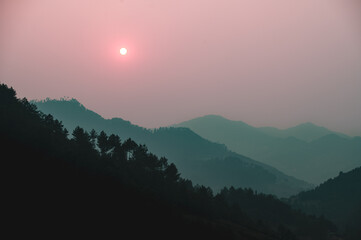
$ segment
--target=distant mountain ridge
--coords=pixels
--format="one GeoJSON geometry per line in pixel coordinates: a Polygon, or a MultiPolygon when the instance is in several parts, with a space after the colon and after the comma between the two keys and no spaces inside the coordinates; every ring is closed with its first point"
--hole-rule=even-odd
{"type": "Polygon", "coordinates": [[[297,138],[301,140],[309,142],[313,141],[330,134],[334,134],[338,136],[346,138],[350,138],[351,137],[345,134],[332,131],[324,127],[318,126],[312,123],[308,122],[306,123],[300,124],[296,126],[285,129],[281,129],[270,127],[262,127],[258,128],[258,129],[267,134],[276,137],[284,138],[293,137],[297,138]]]}
{"type": "Polygon", "coordinates": [[[99,131],[103,130],[108,133],[113,133],[119,135],[123,140],[130,138],[141,144],[146,144],[150,151],[159,156],[164,156],[176,164],[183,177],[191,179],[195,183],[206,185],[211,187],[217,191],[226,186],[249,187],[261,192],[274,194],[280,197],[286,197],[297,193],[303,190],[310,189],[312,185],[289,176],[285,175],[277,169],[239,154],[229,151],[225,145],[211,142],[201,137],[187,128],[162,128],[154,130],[146,129],[132,124],[120,118],[106,119],[102,118],[99,114],[87,109],[75,99],[70,100],[59,100],[33,101],[39,110],[47,114],[51,114],[57,119],[61,120],[66,128],[71,131],[78,125],[89,131],[92,129],[99,131]]]}
{"type": "Polygon", "coordinates": [[[360,165],[361,163],[361,137],[356,137],[352,138],[340,133],[333,132],[325,128],[309,123],[299,125],[295,127],[283,130],[279,130],[275,128],[257,128],[240,121],[232,121],[216,115],[208,115],[203,117],[197,118],[171,126],[178,127],[187,127],[206,139],[216,142],[224,144],[232,151],[246,155],[254,159],[275,167],[285,173],[315,184],[318,184],[328,179],[337,175],[339,171],[348,171],[360,165]]]}
{"type": "Polygon", "coordinates": [[[180,126],[200,120],[205,120],[223,122],[228,122],[228,124],[232,124],[233,126],[242,127],[251,131],[258,131],[259,133],[263,133],[272,137],[285,138],[295,137],[300,140],[308,142],[312,141],[327,135],[333,134],[342,137],[351,139],[351,137],[343,133],[332,131],[324,127],[314,124],[310,122],[302,123],[298,125],[289,128],[283,129],[268,126],[264,127],[255,127],[246,123],[242,121],[238,121],[230,120],[222,116],[210,114],[211,115],[207,115],[176,124],[170,125],[176,127],[180,126]]]}

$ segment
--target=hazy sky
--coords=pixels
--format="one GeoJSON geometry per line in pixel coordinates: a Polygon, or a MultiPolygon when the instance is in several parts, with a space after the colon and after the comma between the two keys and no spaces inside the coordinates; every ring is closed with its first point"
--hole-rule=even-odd
{"type": "Polygon", "coordinates": [[[256,126],[274,126],[283,128],[309,121],[342,132],[361,135],[361,3],[357,0],[188,0],[0,0],[0,81],[14,87],[20,96],[30,99],[57,98],[67,96],[76,98],[87,107],[106,117],[121,117],[141,126],[150,127],[164,126],[208,114],[219,114],[234,120],[241,120],[256,126]],[[118,51],[122,46],[128,49],[127,56],[121,56],[118,51]]]}

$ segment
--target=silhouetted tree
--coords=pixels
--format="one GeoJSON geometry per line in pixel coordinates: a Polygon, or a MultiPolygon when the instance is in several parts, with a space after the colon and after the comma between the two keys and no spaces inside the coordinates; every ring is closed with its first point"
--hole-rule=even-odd
{"type": "Polygon", "coordinates": [[[101,131],[97,138],[97,144],[100,150],[101,154],[101,155],[105,155],[109,149],[108,137],[106,133],[103,131],[101,131]]]}

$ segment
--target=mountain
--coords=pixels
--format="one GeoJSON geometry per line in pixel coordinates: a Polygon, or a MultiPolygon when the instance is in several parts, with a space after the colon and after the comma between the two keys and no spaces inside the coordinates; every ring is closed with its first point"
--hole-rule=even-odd
{"type": "Polygon", "coordinates": [[[348,171],[360,165],[361,163],[361,138],[357,137],[351,138],[308,123],[284,130],[278,130],[275,128],[256,128],[239,121],[232,121],[219,116],[209,115],[174,125],[174,127],[186,127],[203,137],[211,141],[224,144],[232,151],[243,154],[251,158],[272,166],[287,174],[314,184],[318,184],[330,178],[335,176],[341,171],[348,171]],[[305,139],[311,140],[313,141],[304,141],[305,139]]]}
{"type": "Polygon", "coordinates": [[[131,140],[122,141],[117,135],[93,131],[89,133],[80,127],[76,127],[69,138],[68,132],[59,121],[52,116],[38,111],[36,107],[25,99],[18,99],[14,90],[0,83],[0,130],[1,164],[3,171],[2,203],[5,207],[2,212],[4,232],[17,236],[25,232],[29,236],[62,236],[66,237],[73,236],[99,238],[115,237],[141,239],[145,238],[158,239],[228,239],[265,240],[288,239],[331,240],[336,231],[334,224],[322,218],[316,218],[295,210],[273,196],[256,193],[250,189],[223,188],[221,193],[215,195],[209,187],[195,185],[190,181],[180,177],[176,166],[164,158],[160,158],[149,152],[145,145],[140,145],[131,140]]]}
{"type": "Polygon", "coordinates": [[[224,237],[231,239],[275,240],[278,233],[259,228],[240,212],[234,212],[238,217],[231,220],[226,215],[230,207],[215,202],[212,194],[208,194],[209,188],[194,188],[191,182],[179,178],[176,167],[146,151],[145,147],[130,141],[120,143],[118,138],[114,135],[108,137],[101,133],[90,135],[80,128],[75,129],[70,140],[67,136],[67,132],[60,123],[51,116],[39,113],[36,108],[25,100],[15,99],[15,91],[0,84],[0,140],[2,169],[6,170],[3,174],[2,202],[6,207],[2,212],[4,232],[20,237],[19,228],[29,236],[69,236],[109,238],[113,237],[141,239],[145,238],[160,239],[181,239],[196,238],[219,239],[224,237]],[[210,207],[211,206],[222,206],[216,214],[210,207]],[[128,152],[132,152],[132,157],[126,157],[128,152]],[[102,150],[111,148],[111,152],[102,150]],[[200,193],[204,190],[205,194],[200,193]]]}
{"type": "Polygon", "coordinates": [[[308,213],[326,217],[336,223],[349,239],[361,239],[361,166],[345,173],[340,172],[338,176],[328,180],[312,190],[301,193],[289,199],[288,201],[294,208],[299,209],[308,213]]]}
{"type": "Polygon", "coordinates": [[[344,134],[335,132],[323,127],[315,125],[315,124],[308,122],[309,123],[305,123],[289,128],[285,129],[281,129],[270,127],[263,127],[257,128],[268,135],[280,138],[283,138],[294,137],[301,140],[308,142],[318,139],[327,135],[333,134],[344,138],[350,138],[350,137],[344,134]]]}
{"type": "Polygon", "coordinates": [[[78,125],[89,131],[92,129],[99,131],[103,130],[109,134],[113,133],[118,135],[123,139],[130,138],[139,143],[147,145],[150,151],[159,156],[165,156],[172,162],[176,164],[183,177],[190,179],[195,183],[210,186],[213,190],[217,191],[226,186],[245,187],[249,187],[261,192],[266,193],[274,194],[280,197],[286,197],[295,194],[313,186],[305,182],[286,175],[274,168],[239,154],[229,151],[225,145],[211,142],[201,137],[192,131],[186,128],[162,128],[154,130],[147,129],[134,125],[120,118],[106,119],[92,111],[87,109],[76,100],[50,100],[34,102],[39,110],[47,114],[51,114],[57,119],[61,120],[66,128],[71,131],[78,125]]]}

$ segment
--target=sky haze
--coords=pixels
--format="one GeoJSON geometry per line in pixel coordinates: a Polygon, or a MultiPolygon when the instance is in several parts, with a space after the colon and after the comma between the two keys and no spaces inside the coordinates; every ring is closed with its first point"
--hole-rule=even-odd
{"type": "Polygon", "coordinates": [[[120,117],[145,127],[165,126],[209,114],[217,114],[233,120],[241,120],[255,126],[271,126],[285,128],[305,122],[309,122],[352,135],[361,135],[361,3],[355,0],[305,0],[301,1],[279,0],[229,0],[225,1],[195,0],[107,0],[103,1],[87,0],[1,0],[0,6],[0,81],[16,89],[19,96],[31,99],[58,98],[66,96],[76,98],[87,107],[106,117],[120,117]],[[127,56],[121,56],[118,50],[123,47],[128,49],[127,56]]]}

